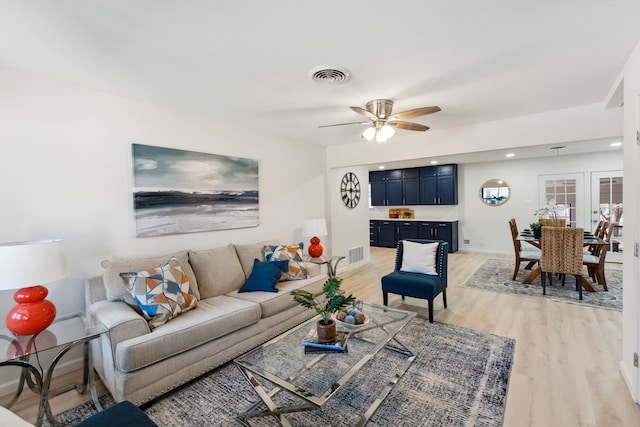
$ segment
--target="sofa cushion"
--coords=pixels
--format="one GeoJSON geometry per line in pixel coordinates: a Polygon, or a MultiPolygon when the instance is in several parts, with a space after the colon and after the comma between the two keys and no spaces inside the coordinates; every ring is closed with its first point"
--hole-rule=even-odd
{"type": "Polygon", "coordinates": [[[310,278],[302,280],[279,282],[278,285],[279,293],[263,292],[240,293],[236,291],[229,293],[228,296],[260,304],[263,318],[270,317],[297,305],[290,293],[293,289],[303,289],[307,290],[315,295],[321,295],[324,281],[317,278],[310,278]]]}
{"type": "Polygon", "coordinates": [[[265,261],[263,249],[264,245],[271,245],[278,246],[278,240],[270,240],[259,243],[247,244],[233,244],[229,246],[233,246],[240,262],[246,278],[250,276],[253,266],[254,259],[258,259],[261,261],[265,261]]]}
{"type": "Polygon", "coordinates": [[[142,311],[144,317],[149,323],[150,327],[154,328],[167,322],[194,307],[197,301],[190,288],[188,279],[179,263],[175,258],[171,258],[168,262],[161,266],[153,269],[136,272],[119,273],[127,287],[127,288],[142,311]]]}
{"type": "MultiPolygon", "coordinates": [[[[236,331],[259,321],[261,316],[261,310],[259,305],[248,301],[227,296],[218,296],[200,300],[196,309],[190,311],[155,329],[150,333],[123,341],[117,344],[115,358],[116,368],[124,372],[130,372],[140,369],[236,331]]],[[[247,295],[256,293],[247,293],[241,295],[247,295]]]]}
{"type": "Polygon", "coordinates": [[[246,279],[241,265],[237,257],[235,249],[231,246],[227,246],[206,250],[201,250],[189,251],[189,261],[197,278],[201,299],[203,299],[226,294],[240,288],[246,279]]]}
{"type": "Polygon", "coordinates": [[[283,274],[281,280],[300,280],[308,278],[307,272],[304,266],[302,255],[302,250],[303,244],[299,243],[298,245],[265,245],[263,249],[264,251],[266,261],[285,260],[289,261],[288,268],[283,274]]]}
{"type": "Polygon", "coordinates": [[[288,261],[261,262],[257,259],[255,259],[252,271],[249,277],[238,291],[239,293],[260,291],[269,292],[278,292],[277,284],[282,273],[287,267],[288,261]]]}
{"type": "Polygon", "coordinates": [[[133,306],[137,305],[127,290],[119,274],[123,272],[133,272],[151,269],[163,264],[169,259],[173,257],[177,259],[189,281],[192,292],[196,299],[200,299],[200,294],[198,291],[197,279],[189,263],[189,255],[187,251],[182,251],[177,253],[156,257],[117,261],[104,260],[101,265],[106,269],[103,274],[103,278],[107,299],[111,301],[124,301],[133,306]]]}

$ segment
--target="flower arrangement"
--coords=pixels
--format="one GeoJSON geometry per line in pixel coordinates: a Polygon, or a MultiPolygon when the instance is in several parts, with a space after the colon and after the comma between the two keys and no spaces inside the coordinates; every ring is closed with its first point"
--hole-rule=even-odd
{"type": "MultiPolygon", "coordinates": [[[[544,218],[551,218],[553,226],[560,226],[560,221],[559,223],[556,210],[557,204],[555,199],[551,199],[534,212],[534,216],[538,217],[539,219],[544,218]]],[[[531,224],[532,229],[535,227],[531,224]]]]}

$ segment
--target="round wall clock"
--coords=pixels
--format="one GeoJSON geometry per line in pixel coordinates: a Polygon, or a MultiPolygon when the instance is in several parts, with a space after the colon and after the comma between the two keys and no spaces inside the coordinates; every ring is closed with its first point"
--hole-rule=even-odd
{"type": "Polygon", "coordinates": [[[358,204],[360,200],[361,194],[361,189],[359,180],[357,176],[352,172],[347,172],[343,177],[340,185],[341,197],[345,206],[351,209],[355,208],[358,204]]]}

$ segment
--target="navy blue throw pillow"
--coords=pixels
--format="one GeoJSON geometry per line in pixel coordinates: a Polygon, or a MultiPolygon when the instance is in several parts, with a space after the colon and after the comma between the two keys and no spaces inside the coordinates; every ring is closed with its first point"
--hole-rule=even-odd
{"type": "Polygon", "coordinates": [[[261,262],[257,259],[254,259],[254,262],[252,272],[238,292],[238,293],[259,291],[270,292],[278,292],[277,285],[279,279],[282,273],[283,269],[287,268],[288,261],[261,262]]]}

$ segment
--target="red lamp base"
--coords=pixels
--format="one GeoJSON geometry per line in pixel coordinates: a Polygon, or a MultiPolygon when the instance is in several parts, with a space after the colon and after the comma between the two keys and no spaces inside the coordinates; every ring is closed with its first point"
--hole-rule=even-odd
{"type": "Polygon", "coordinates": [[[320,239],[317,237],[312,237],[310,240],[310,245],[308,248],[309,257],[310,256],[314,258],[317,258],[321,256],[323,252],[323,248],[320,244],[320,239]]]}
{"type": "Polygon", "coordinates": [[[40,286],[33,286],[20,289],[14,294],[14,299],[18,304],[9,311],[6,317],[6,327],[12,332],[17,335],[28,335],[35,334],[44,330],[54,321],[56,314],[56,309],[53,303],[45,299],[48,294],[47,288],[40,286]]]}

